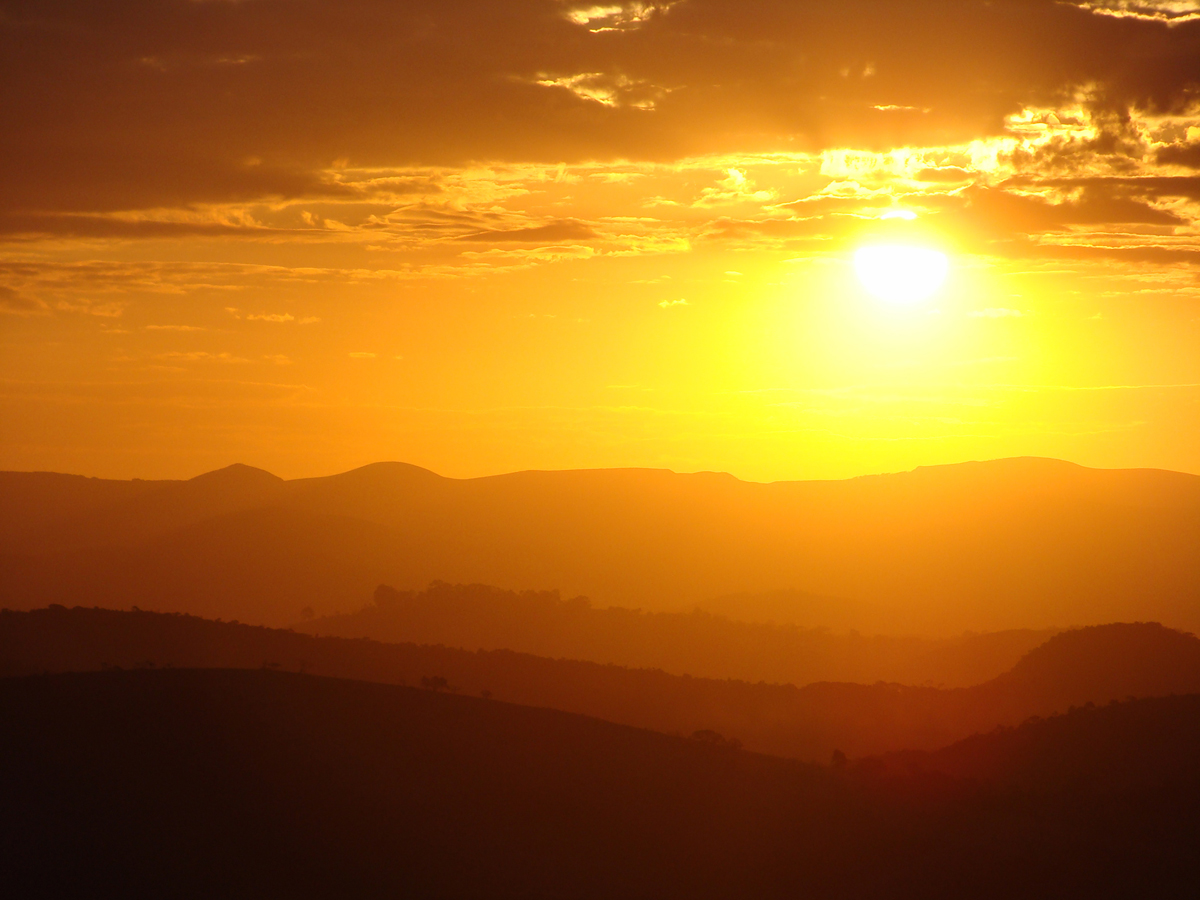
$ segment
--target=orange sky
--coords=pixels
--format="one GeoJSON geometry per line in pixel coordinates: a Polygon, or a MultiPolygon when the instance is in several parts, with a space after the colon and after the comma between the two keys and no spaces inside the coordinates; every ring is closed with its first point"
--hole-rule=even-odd
{"type": "Polygon", "coordinates": [[[975,458],[1043,454],[1097,466],[1156,466],[1200,473],[1200,4],[1190,0],[819,2],[768,0],[597,3],[475,0],[187,0],[104,3],[0,0],[0,160],[6,173],[0,196],[0,468],[57,470],[116,477],[181,477],[241,460],[289,477],[329,473],[381,459],[403,459],[457,477],[528,468],[636,466],[726,470],[753,480],[839,477],[975,458]],[[854,250],[893,231],[950,256],[950,277],[930,299],[901,307],[870,297],[853,275],[854,250]]]}

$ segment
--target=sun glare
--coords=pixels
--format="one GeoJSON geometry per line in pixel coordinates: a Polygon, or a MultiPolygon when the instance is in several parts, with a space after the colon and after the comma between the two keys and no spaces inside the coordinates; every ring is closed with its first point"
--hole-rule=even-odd
{"type": "Polygon", "coordinates": [[[914,303],[928,298],[940,288],[948,274],[949,263],[945,253],[928,248],[908,245],[886,244],[865,246],[857,250],[854,257],[854,265],[857,276],[867,291],[876,297],[891,303],[904,304],[914,303]]]}

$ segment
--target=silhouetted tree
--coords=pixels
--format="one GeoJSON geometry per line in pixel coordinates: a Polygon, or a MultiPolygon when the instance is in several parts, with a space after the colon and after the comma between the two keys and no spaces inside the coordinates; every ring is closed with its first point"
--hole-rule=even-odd
{"type": "Polygon", "coordinates": [[[742,745],[740,740],[736,738],[727,738],[715,730],[709,729],[702,729],[694,732],[691,737],[692,740],[716,746],[727,747],[733,749],[740,749],[742,745]]]}

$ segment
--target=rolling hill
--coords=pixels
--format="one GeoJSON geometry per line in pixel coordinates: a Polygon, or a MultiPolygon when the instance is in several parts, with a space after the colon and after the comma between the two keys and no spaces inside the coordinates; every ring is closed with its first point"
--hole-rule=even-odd
{"type": "Polygon", "coordinates": [[[1200,639],[1152,624],[1098,626],[1059,634],[1026,655],[1008,673],[969,688],[943,689],[887,683],[865,684],[822,682],[802,686],[671,675],[662,671],[542,657],[504,650],[474,651],[435,646],[316,636],[275,629],[158,613],[56,608],[29,612],[0,612],[0,675],[158,667],[279,669],[393,684],[438,684],[453,692],[572,712],[666,733],[715,732],[758,752],[825,762],[836,749],[855,757],[906,749],[935,749],[970,735],[1079,707],[1136,697],[1200,693],[1200,639]]]}
{"type": "Polygon", "coordinates": [[[705,677],[802,684],[818,681],[893,682],[954,687],[980,683],[1009,669],[1025,654],[1055,633],[1025,629],[938,639],[841,633],[774,624],[741,622],[695,610],[689,613],[649,612],[618,607],[596,608],[585,598],[562,599],[557,592],[509,592],[485,586],[436,583],[422,592],[400,592],[381,584],[374,593],[374,603],[354,613],[317,618],[293,627],[312,634],[481,649],[508,649],[548,657],[593,661],[705,677]]]}
{"type": "Polygon", "coordinates": [[[112,483],[39,473],[0,474],[0,501],[8,513],[0,562],[0,601],[12,608],[30,608],[52,602],[146,607],[281,625],[296,621],[305,607],[321,615],[358,609],[379,582],[414,590],[434,581],[489,583],[513,590],[558,588],[566,596],[587,595],[596,603],[670,612],[736,593],[846,598],[838,604],[814,603],[789,621],[869,633],[949,635],[968,630],[1042,629],[1120,620],[1159,620],[1176,627],[1200,628],[1200,477],[1155,470],[1093,470],[1052,459],[1011,459],[937,467],[844,481],[748,483],[723,474],[636,470],[528,472],[458,481],[401,463],[382,463],[334,476],[288,481],[239,465],[184,482],[112,483]]]}
{"type": "Polygon", "coordinates": [[[886,761],[835,770],[771,759],[702,740],[675,738],[563,713],[406,688],[274,672],[161,670],[0,679],[0,765],[5,773],[0,831],[7,889],[26,897],[97,895],[199,897],[698,897],[939,898],[1183,896],[1194,884],[1194,850],[1200,835],[1200,704],[1194,696],[1135,702],[982,738],[930,758],[987,758],[967,782],[929,769],[888,770],[886,761]],[[1060,758],[1083,761],[1103,779],[1036,778],[1013,789],[1012,771],[1057,771],[1060,758]]]}

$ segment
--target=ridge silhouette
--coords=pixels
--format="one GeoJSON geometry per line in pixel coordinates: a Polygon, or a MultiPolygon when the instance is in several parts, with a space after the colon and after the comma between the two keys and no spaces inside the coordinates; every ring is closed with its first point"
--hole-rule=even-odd
{"type": "Polygon", "coordinates": [[[1028,652],[1012,669],[995,680],[998,685],[1024,690],[1045,692],[1052,684],[1061,697],[1071,696],[1085,686],[1109,698],[1121,698],[1121,690],[1140,697],[1184,691],[1180,687],[1200,683],[1200,643],[1194,635],[1166,628],[1158,623],[1133,623],[1096,626],[1062,632],[1028,652]]]}
{"type": "Polygon", "coordinates": [[[411,590],[435,581],[488,583],[507,588],[558,587],[566,596],[587,595],[597,603],[672,612],[727,595],[782,592],[846,598],[841,607],[815,605],[792,620],[799,624],[876,633],[935,635],[1141,620],[1200,630],[1200,557],[1200,477],[1156,470],[1094,470],[1055,460],[1017,459],[942,466],[841,481],[757,484],[714,473],[681,474],[652,469],[528,472],[456,481],[404,464],[378,464],[335,476],[287,481],[237,469],[182,482],[98,485],[69,476],[0,473],[0,499],[10,513],[0,566],[0,602],[28,609],[51,602],[144,606],[281,625],[296,621],[304,607],[323,615],[352,608],[379,582],[411,590]],[[242,548],[236,559],[226,557],[233,543],[242,548]]]}
{"type": "Polygon", "coordinates": [[[835,749],[854,757],[907,749],[934,749],[973,734],[1082,706],[1141,696],[1200,693],[1200,639],[1151,624],[1114,624],[1061,634],[1025,656],[1010,672],[972,687],[945,690],[885,683],[869,684],[822,682],[801,686],[670,675],[661,671],[540,657],[505,650],[473,651],[415,644],[386,644],[368,640],[325,637],[178,615],[59,607],[34,612],[0,612],[0,675],[147,667],[274,668],[385,683],[415,685],[437,677],[461,693],[585,714],[617,723],[687,735],[706,729],[739,741],[748,749],[812,761],[826,761],[835,749]]]}
{"type": "Polygon", "coordinates": [[[375,589],[374,602],[355,613],[317,618],[292,626],[311,634],[487,649],[508,649],[543,656],[662,669],[675,674],[801,684],[817,681],[896,682],[954,687],[976,684],[1009,669],[1024,653],[1051,637],[1052,631],[1019,630],[942,639],[835,634],[825,630],[742,622],[698,611],[653,613],[618,607],[596,608],[584,597],[562,599],[556,591],[508,592],[482,585],[434,584],[423,591],[401,592],[382,584],[375,589]]]}
{"type": "Polygon", "coordinates": [[[1174,773],[1183,774],[1192,787],[1200,787],[1200,766],[1195,755],[1200,736],[1200,694],[1193,693],[1086,705],[1063,714],[1029,720],[1016,727],[1001,727],[985,734],[972,735],[949,746],[931,751],[899,751],[880,757],[856,761],[854,768],[863,777],[932,775],[1002,784],[1006,789],[1065,791],[1079,790],[1118,795],[1164,782],[1174,773]]]}

